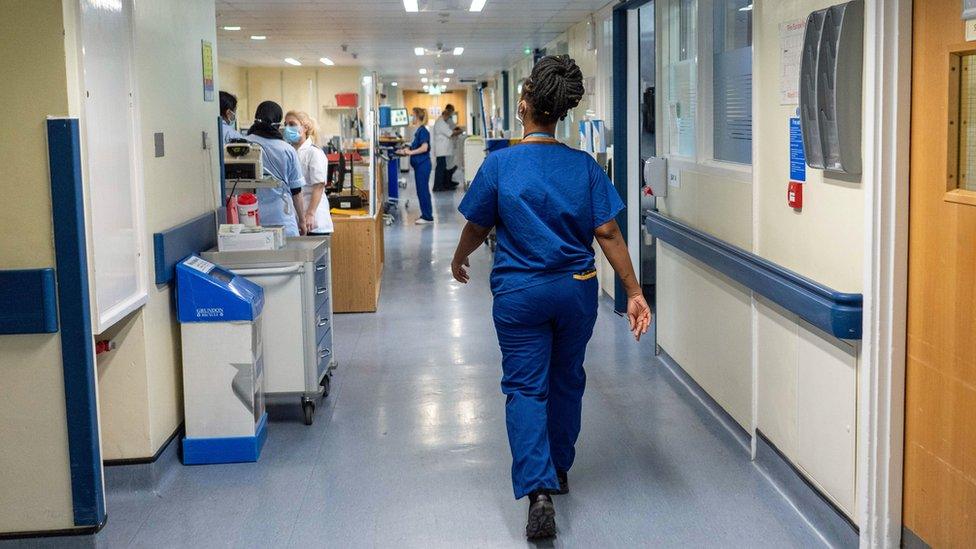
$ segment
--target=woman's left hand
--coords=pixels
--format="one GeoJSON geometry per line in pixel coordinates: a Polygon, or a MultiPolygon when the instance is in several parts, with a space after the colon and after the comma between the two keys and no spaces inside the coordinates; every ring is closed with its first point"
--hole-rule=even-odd
{"type": "Polygon", "coordinates": [[[470,279],[466,268],[470,266],[470,263],[467,257],[461,259],[455,258],[451,264],[452,274],[455,280],[465,285],[470,279]]]}

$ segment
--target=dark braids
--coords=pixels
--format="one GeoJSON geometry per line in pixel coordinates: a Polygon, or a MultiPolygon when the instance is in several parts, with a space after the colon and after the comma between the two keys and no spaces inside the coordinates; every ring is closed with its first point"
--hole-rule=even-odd
{"type": "Polygon", "coordinates": [[[536,63],[530,76],[523,86],[523,98],[531,107],[533,120],[542,124],[551,124],[565,118],[569,111],[579,104],[585,92],[582,72],[578,65],[567,55],[545,56],[536,63]]]}

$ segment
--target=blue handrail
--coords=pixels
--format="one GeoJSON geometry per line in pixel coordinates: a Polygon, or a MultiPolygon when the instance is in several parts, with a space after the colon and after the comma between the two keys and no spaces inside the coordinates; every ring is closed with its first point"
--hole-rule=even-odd
{"type": "Polygon", "coordinates": [[[840,339],[857,340],[862,338],[863,295],[859,294],[839,292],[760,257],[659,213],[654,211],[646,217],[645,223],[649,232],[656,237],[781,306],[821,329],[840,339]]]}
{"type": "Polygon", "coordinates": [[[55,333],[59,330],[55,270],[50,268],[18,270],[0,270],[0,334],[26,334],[55,333]]]}

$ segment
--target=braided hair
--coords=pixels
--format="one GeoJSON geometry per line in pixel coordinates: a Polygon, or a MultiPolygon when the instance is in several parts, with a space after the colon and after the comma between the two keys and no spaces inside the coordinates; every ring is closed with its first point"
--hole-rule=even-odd
{"type": "Polygon", "coordinates": [[[522,98],[531,108],[531,117],[538,123],[546,125],[565,119],[569,111],[579,104],[584,94],[583,75],[579,66],[567,55],[542,57],[535,65],[530,76],[523,86],[522,98]]]}

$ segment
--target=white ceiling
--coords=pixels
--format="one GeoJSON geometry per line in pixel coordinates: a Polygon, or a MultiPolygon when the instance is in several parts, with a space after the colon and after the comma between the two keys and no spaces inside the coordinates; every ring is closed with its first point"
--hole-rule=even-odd
{"type": "Polygon", "coordinates": [[[288,66],[283,59],[292,56],[307,66],[321,67],[319,57],[328,57],[338,65],[361,65],[400,82],[403,87],[420,88],[420,67],[439,72],[454,67],[451,88],[460,78],[479,78],[509,66],[521,56],[526,48],[541,47],[606,4],[609,0],[489,0],[481,13],[469,13],[470,0],[420,0],[421,13],[406,13],[401,0],[217,0],[218,52],[221,59],[248,66],[288,66]],[[463,45],[464,55],[415,56],[415,46],[434,51],[440,43],[446,51],[463,45]],[[222,26],[242,26],[242,31],[224,31],[222,26]],[[266,35],[265,41],[250,40],[250,35],[266,35]],[[341,45],[348,45],[348,52],[342,52],[341,45]]]}

